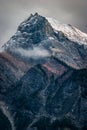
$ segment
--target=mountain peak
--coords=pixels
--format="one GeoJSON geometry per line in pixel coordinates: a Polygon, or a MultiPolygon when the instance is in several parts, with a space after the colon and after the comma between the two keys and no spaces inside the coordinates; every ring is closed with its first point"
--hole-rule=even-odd
{"type": "MultiPolygon", "coordinates": [[[[86,34],[82,32],[78,29],[69,24],[63,24],[56,20],[52,18],[50,18],[44,17],[40,15],[36,12],[35,14],[31,14],[30,16],[19,25],[16,33],[11,39],[15,40],[15,39],[17,40],[18,38],[18,47],[20,43],[20,46],[24,46],[25,47],[29,46],[29,43],[35,44],[39,43],[44,40],[48,38],[49,37],[58,38],[59,36],[59,39],[66,37],[67,38],[73,42],[75,42],[82,45],[82,44],[86,44],[87,46],[87,34],[86,34]],[[21,43],[22,39],[20,42],[19,37],[23,39],[24,39],[23,43],[21,43]],[[26,45],[27,42],[27,46],[26,45]]],[[[17,41],[16,44],[17,46],[17,41]]]]}
{"type": "Polygon", "coordinates": [[[5,44],[9,46],[10,45],[11,47],[16,46],[21,46],[25,48],[25,47],[29,47],[30,44],[35,44],[39,43],[44,40],[48,37],[52,36],[53,30],[52,26],[50,24],[46,18],[42,16],[37,13],[33,14],[35,15],[31,14],[30,17],[23,21],[18,27],[17,31],[14,36],[12,36],[10,40],[9,39],[8,44],[5,44]]]}
{"type": "Polygon", "coordinates": [[[32,16],[39,16],[39,14],[37,12],[33,14],[31,13],[29,17],[32,16]]]}
{"type": "MultiPolygon", "coordinates": [[[[16,33],[15,34],[6,44],[4,47],[7,50],[13,54],[14,53],[22,55],[18,57],[22,57],[23,55],[22,53],[24,53],[24,58],[25,56],[26,58],[27,54],[31,55],[30,53],[26,53],[26,51],[28,51],[32,52],[31,48],[32,49],[33,49],[38,56],[40,57],[40,55],[38,55],[38,51],[35,50],[39,50],[39,52],[47,52],[46,54],[51,57],[52,56],[56,57],[60,60],[67,64],[67,65],[77,69],[86,67],[86,63],[87,45],[87,35],[69,24],[62,24],[56,20],[51,18],[47,18],[42,16],[37,13],[33,14],[35,15],[31,14],[29,18],[22,22],[19,26],[16,33]],[[44,51],[44,47],[45,49],[47,51],[44,51]]],[[[29,55],[28,58],[30,57],[29,55]]]]}
{"type": "Polygon", "coordinates": [[[38,16],[39,16],[39,14],[37,12],[33,15],[38,16]]]}
{"type": "Polygon", "coordinates": [[[12,37],[8,42],[10,46],[12,43],[12,46],[17,45],[18,47],[20,43],[20,46],[24,46],[25,47],[30,46],[29,45],[29,43],[35,44],[39,43],[44,40],[48,38],[49,37],[57,38],[57,40],[59,36],[59,39],[66,37],[67,38],[73,42],[77,42],[79,44],[86,44],[87,46],[87,34],[86,34],[82,32],[78,29],[69,24],[63,24],[52,18],[50,18],[44,17],[40,15],[36,12],[35,14],[32,14],[25,20],[19,25],[17,31],[13,37],[12,35],[12,37]],[[26,43],[28,45],[26,46],[26,43]]]}
{"type": "Polygon", "coordinates": [[[32,14],[31,12],[30,16],[22,23],[27,22],[28,22],[32,19],[38,19],[38,20],[43,17],[44,19],[46,18],[40,15],[36,12],[37,13],[32,14]]]}
{"type": "MultiPolygon", "coordinates": [[[[35,15],[31,14],[30,17],[21,23],[18,28],[19,31],[24,32],[25,31],[29,33],[29,32],[34,31],[36,30],[31,30],[32,25],[34,29],[36,25],[37,26],[38,24],[38,27],[40,23],[40,27],[43,23],[45,23],[46,20],[45,17],[40,16],[38,13],[33,14],[35,15]]],[[[40,28],[35,28],[38,30],[40,28]]]]}

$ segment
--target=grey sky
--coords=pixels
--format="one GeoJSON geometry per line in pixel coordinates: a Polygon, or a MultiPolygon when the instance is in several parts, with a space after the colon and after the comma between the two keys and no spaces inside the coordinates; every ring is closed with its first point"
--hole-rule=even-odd
{"type": "Polygon", "coordinates": [[[32,13],[38,12],[40,14],[44,16],[51,17],[52,17],[63,23],[69,23],[77,27],[81,30],[87,33],[87,0],[0,0],[0,46],[4,44],[16,31],[17,28],[20,23],[21,22],[26,18],[32,13]]]}

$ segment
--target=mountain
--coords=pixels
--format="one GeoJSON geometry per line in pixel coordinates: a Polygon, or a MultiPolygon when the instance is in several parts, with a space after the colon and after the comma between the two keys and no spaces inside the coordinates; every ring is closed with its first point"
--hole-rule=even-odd
{"type": "Polygon", "coordinates": [[[31,16],[19,25],[17,31],[10,39],[0,50],[0,130],[87,130],[87,34],[83,33],[78,29],[69,24],[62,24],[51,18],[47,18],[42,16],[37,13],[29,15],[31,16]]]}

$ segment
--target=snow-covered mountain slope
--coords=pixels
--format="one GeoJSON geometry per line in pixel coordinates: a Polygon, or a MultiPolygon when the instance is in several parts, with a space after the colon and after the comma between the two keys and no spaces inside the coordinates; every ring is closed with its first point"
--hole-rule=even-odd
{"type": "Polygon", "coordinates": [[[65,35],[66,36],[71,40],[75,42],[78,42],[80,44],[86,44],[87,46],[87,34],[84,33],[80,31],[80,30],[73,26],[69,24],[63,24],[52,18],[47,18],[47,19],[51,25],[54,29],[56,31],[60,31],[64,33],[65,35]]]}

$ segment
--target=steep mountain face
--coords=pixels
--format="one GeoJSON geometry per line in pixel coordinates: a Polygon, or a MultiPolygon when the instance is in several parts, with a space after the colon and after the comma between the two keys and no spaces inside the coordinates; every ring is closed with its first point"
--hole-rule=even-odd
{"type": "Polygon", "coordinates": [[[70,25],[61,24],[54,20],[50,18],[46,18],[36,13],[36,14],[30,16],[30,17],[20,24],[15,35],[11,37],[9,41],[1,48],[0,53],[0,130],[59,130],[87,130],[87,35],[81,32],[81,31],[70,25]],[[6,125],[3,125],[4,121],[6,125]]]}

